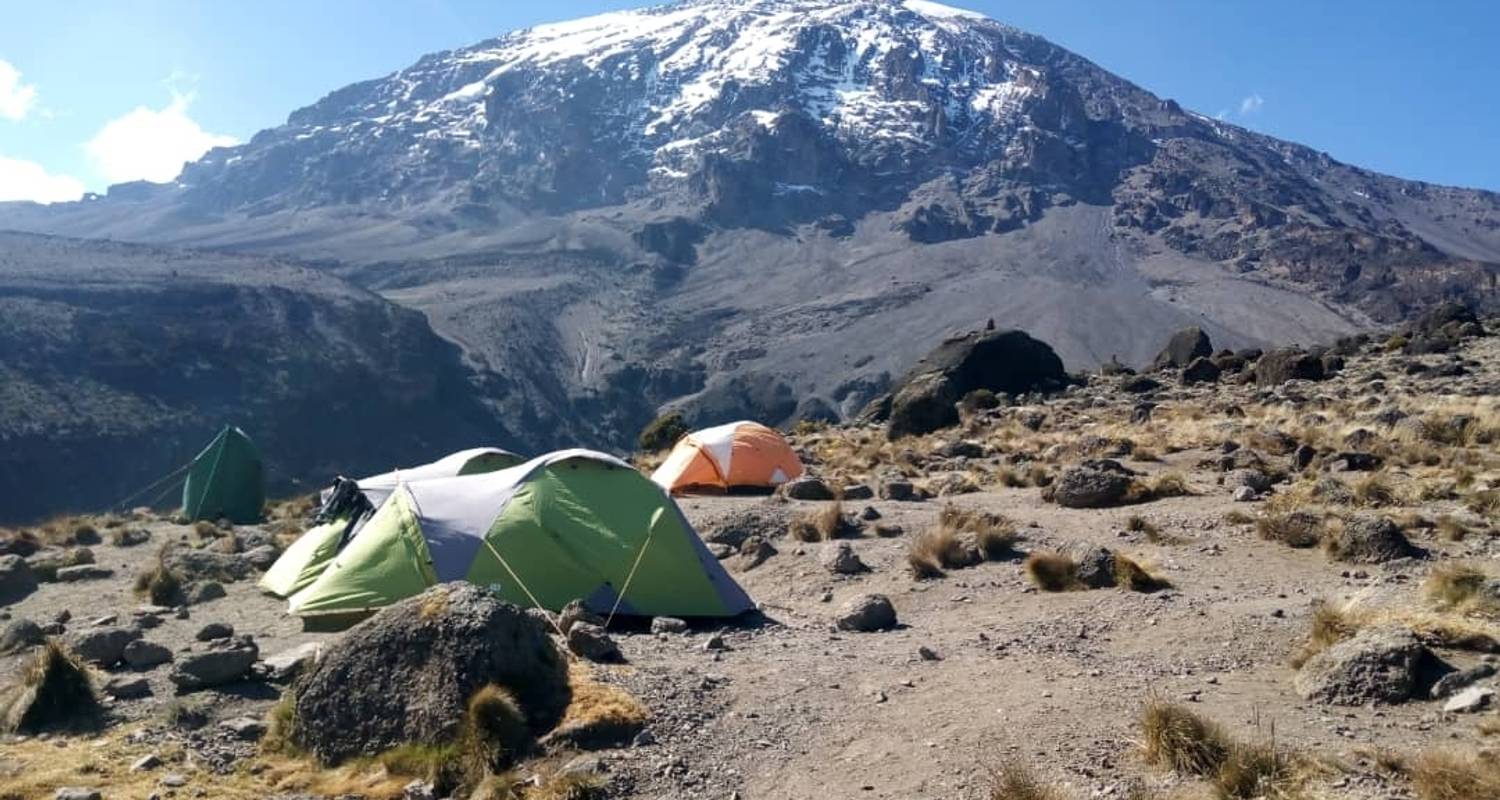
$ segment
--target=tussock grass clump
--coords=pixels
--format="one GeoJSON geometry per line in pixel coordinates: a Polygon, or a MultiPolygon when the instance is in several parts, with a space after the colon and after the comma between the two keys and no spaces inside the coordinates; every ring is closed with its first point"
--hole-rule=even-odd
{"type": "Polygon", "coordinates": [[[432,783],[436,791],[445,793],[461,786],[464,780],[463,754],[455,743],[436,744],[408,743],[383,752],[374,757],[373,762],[383,768],[387,774],[404,778],[425,780],[432,783]]]}
{"type": "Polygon", "coordinates": [[[1024,568],[1028,577],[1039,589],[1049,592],[1058,592],[1074,590],[1081,587],[1077,574],[1078,567],[1073,558],[1061,553],[1033,553],[1025,561],[1024,568]]]}
{"type": "Polygon", "coordinates": [[[1184,476],[1175,472],[1167,472],[1154,477],[1132,481],[1130,488],[1125,498],[1126,502],[1140,503],[1169,498],[1195,495],[1184,476]]]}
{"type": "Polygon", "coordinates": [[[1500,600],[1486,592],[1486,585],[1491,579],[1487,573],[1470,565],[1449,562],[1434,567],[1424,584],[1424,591],[1428,599],[1439,609],[1486,616],[1500,616],[1500,600]]]}
{"type": "Polygon", "coordinates": [[[1232,510],[1223,515],[1223,520],[1226,524],[1235,525],[1249,525],[1257,521],[1254,517],[1245,512],[1237,510],[1232,510]]]}
{"type": "Polygon", "coordinates": [[[1114,557],[1114,578],[1116,586],[1133,591],[1148,593],[1170,588],[1172,584],[1166,579],[1155,574],[1136,561],[1122,554],[1116,553],[1114,557]]]}
{"type": "Polygon", "coordinates": [[[532,735],[524,714],[518,702],[510,691],[495,684],[489,684],[476,691],[467,704],[460,743],[467,761],[466,770],[476,784],[484,776],[496,774],[513,764],[532,745],[532,735]]]}
{"type": "Polygon", "coordinates": [[[1268,515],[1255,521],[1257,534],[1263,539],[1278,542],[1294,548],[1310,548],[1316,546],[1323,537],[1324,522],[1321,515],[1306,511],[1294,511],[1289,513],[1268,515]]]}
{"type": "Polygon", "coordinates": [[[1492,522],[1500,520],[1500,489],[1486,489],[1470,495],[1465,502],[1465,506],[1474,513],[1482,516],[1492,522]]]}
{"type": "Polygon", "coordinates": [[[182,580],[168,565],[169,547],[163,546],[152,564],[137,574],[134,583],[134,590],[137,594],[148,598],[152,604],[160,606],[179,606],[185,599],[182,580]]]}
{"type": "Polygon", "coordinates": [[[1018,535],[1014,522],[1005,516],[991,512],[973,509],[961,509],[949,504],[939,513],[939,525],[959,533],[971,533],[982,556],[990,560],[1001,560],[1009,557],[1013,554],[1018,535]]]}
{"type": "Polygon", "coordinates": [[[217,524],[208,520],[199,520],[193,523],[193,530],[195,537],[201,540],[209,540],[218,538],[221,534],[221,531],[217,524]]]}
{"type": "Polygon", "coordinates": [[[1335,644],[1353,636],[1361,627],[1360,621],[1346,608],[1337,607],[1324,600],[1314,602],[1307,639],[1291,656],[1290,662],[1293,667],[1299,669],[1313,657],[1335,644]]]}
{"type": "Polygon", "coordinates": [[[806,512],[793,519],[789,525],[789,535],[794,539],[804,542],[821,542],[843,537],[850,537],[858,535],[858,529],[845,515],[841,501],[835,501],[814,511],[806,512]]]}
{"type": "Polygon", "coordinates": [[[261,752],[295,757],[301,755],[303,751],[296,741],[296,721],[295,696],[292,691],[286,691],[267,713],[267,730],[260,743],[261,752]]]}
{"type": "Polygon", "coordinates": [[[101,714],[101,707],[88,670],[76,656],[57,640],[49,640],[41,651],[32,657],[22,669],[17,683],[0,693],[0,731],[7,733],[37,733],[49,730],[88,730],[97,727],[101,714]]]}
{"type": "Polygon", "coordinates": [[[171,698],[160,710],[157,715],[161,722],[168,727],[183,730],[195,730],[202,727],[208,723],[209,719],[206,707],[202,701],[185,698],[171,698]]]}
{"type": "Polygon", "coordinates": [[[1471,533],[1470,528],[1461,520],[1451,515],[1444,514],[1438,517],[1435,526],[1435,530],[1438,537],[1445,541],[1454,542],[1464,541],[1471,533]]]}
{"type": "Polygon", "coordinates": [[[908,564],[917,579],[926,579],[942,577],[945,569],[954,569],[969,566],[973,559],[956,531],[949,527],[940,525],[929,529],[914,537],[908,546],[907,558],[908,564]]]}
{"type": "Polygon", "coordinates": [[[1143,759],[1151,764],[1167,768],[1177,773],[1206,779],[1213,787],[1215,796],[1221,800],[1292,800],[1302,797],[1308,769],[1303,760],[1279,750],[1273,743],[1243,743],[1230,736],[1221,726],[1190,711],[1181,705],[1152,700],[1145,705],[1139,723],[1143,759]]]}
{"type": "Polygon", "coordinates": [[[1413,787],[1419,800],[1472,800],[1500,797],[1500,761],[1493,756],[1461,755],[1449,752],[1427,752],[1419,756],[1412,765],[1411,775],[1413,787]]]}
{"type": "Polygon", "coordinates": [[[1195,714],[1180,705],[1153,699],[1146,703],[1139,720],[1142,756],[1147,763],[1167,768],[1180,773],[1203,777],[1213,775],[1228,758],[1232,744],[1228,736],[1220,726],[1195,714]]]}
{"type": "Polygon", "coordinates": [[[1400,504],[1400,497],[1394,484],[1390,478],[1380,472],[1372,472],[1354,482],[1351,488],[1355,499],[1360,505],[1370,507],[1386,507],[1400,504]]]}
{"type": "Polygon", "coordinates": [[[1018,761],[1007,761],[992,772],[988,800],[1067,800],[1067,795],[1042,781],[1030,767],[1018,761]]]}

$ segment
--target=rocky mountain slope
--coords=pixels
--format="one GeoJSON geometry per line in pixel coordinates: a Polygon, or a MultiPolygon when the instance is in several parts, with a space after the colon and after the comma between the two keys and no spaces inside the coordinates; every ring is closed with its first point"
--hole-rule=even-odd
{"type": "Polygon", "coordinates": [[[1184,109],[1042,39],[978,15],[919,0],[700,0],[537,27],[424,58],[406,70],[339,89],[241,146],[212,150],[171,184],[115,186],[104,197],[58,206],[0,205],[0,227],[325,258],[344,276],[424,313],[479,373],[504,385],[501,414],[513,428],[540,423],[594,443],[622,444],[661,404],[684,404],[698,421],[750,415],[770,421],[852,414],[945,335],[993,317],[1051,342],[1070,368],[1146,360],[1170,330],[1197,323],[1228,347],[1320,340],[1408,316],[1440,299],[1461,298],[1488,309],[1500,308],[1500,195],[1397,180],[1184,109]]]}
{"type": "Polygon", "coordinates": [[[375,472],[484,440],[520,447],[479,403],[455,348],[434,334],[422,317],[324,273],[278,260],[0,233],[0,522],[23,520],[59,510],[104,508],[189,460],[226,423],[244,427],[262,448],[274,489],[310,491],[338,472],[375,472]]]}

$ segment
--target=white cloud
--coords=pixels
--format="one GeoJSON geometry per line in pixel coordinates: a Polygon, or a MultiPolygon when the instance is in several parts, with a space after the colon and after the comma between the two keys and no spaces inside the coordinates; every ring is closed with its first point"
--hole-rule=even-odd
{"type": "Polygon", "coordinates": [[[110,183],[144,180],[161,183],[175,179],[185,163],[197,159],[213,147],[234,145],[238,141],[232,136],[209,133],[186,114],[194,96],[173,91],[171,103],[159,110],[141,106],[109,122],[84,146],[96,171],[110,183]]]}
{"type": "Polygon", "coordinates": [[[1241,117],[1251,115],[1260,111],[1264,105],[1265,101],[1258,93],[1253,93],[1241,100],[1239,107],[1239,113],[1241,117]]]}
{"type": "Polygon", "coordinates": [[[0,117],[15,121],[23,120],[33,108],[36,96],[36,86],[22,83],[20,71],[6,60],[0,60],[0,117]]]}
{"type": "Polygon", "coordinates": [[[50,174],[38,163],[0,156],[0,202],[9,201],[28,200],[43,203],[61,202],[80,199],[85,190],[84,184],[77,179],[67,176],[50,174]]]}

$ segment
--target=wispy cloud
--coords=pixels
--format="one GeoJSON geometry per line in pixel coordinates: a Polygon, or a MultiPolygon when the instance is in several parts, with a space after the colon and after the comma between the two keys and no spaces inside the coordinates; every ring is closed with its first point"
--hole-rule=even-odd
{"type": "Polygon", "coordinates": [[[144,180],[159,182],[171,181],[180,173],[185,163],[197,159],[213,147],[238,144],[235,137],[208,132],[187,114],[195,95],[173,90],[171,101],[161,109],[140,106],[105,124],[97,134],[85,144],[85,150],[95,170],[110,183],[144,180]]]}
{"type": "Polygon", "coordinates": [[[1257,91],[1241,99],[1239,106],[1239,113],[1241,117],[1249,116],[1258,113],[1263,107],[1265,103],[1264,99],[1257,91]]]}
{"type": "Polygon", "coordinates": [[[41,203],[63,202],[80,199],[85,190],[83,182],[69,176],[51,174],[41,165],[34,162],[0,156],[0,201],[33,201],[41,203]]]}
{"type": "Polygon", "coordinates": [[[37,91],[35,86],[23,83],[21,72],[8,61],[0,60],[0,118],[16,121],[22,120],[31,112],[35,105],[37,91]]]}

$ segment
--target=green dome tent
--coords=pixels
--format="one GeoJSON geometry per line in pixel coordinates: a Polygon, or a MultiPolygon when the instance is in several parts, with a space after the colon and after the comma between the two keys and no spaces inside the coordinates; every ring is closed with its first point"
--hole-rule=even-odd
{"type": "Polygon", "coordinates": [[[485,586],[509,602],[556,611],[576,598],[600,613],[710,617],[732,616],[753,608],[750,599],[710,553],[667,493],[629,465],[605,454],[570,449],[543,456],[516,467],[488,474],[401,484],[317,580],[289,600],[290,611],[313,623],[318,616],[353,619],[442,582],[465,580],[485,586]]]}
{"type": "Polygon", "coordinates": [[[259,584],[262,589],[276,596],[287,597],[311,584],[368,520],[371,513],[383,504],[401,483],[492,472],[521,464],[524,459],[519,455],[497,448],[484,447],[456,452],[434,462],[403,470],[396,470],[358,480],[353,487],[360,497],[354,503],[342,502],[332,506],[334,489],[325,490],[322,497],[323,507],[319,514],[319,523],[293,542],[264,575],[259,584]]]}
{"type": "Polygon", "coordinates": [[[261,520],[265,496],[264,480],[260,455],[250,438],[238,427],[226,426],[189,465],[183,488],[181,515],[189,521],[225,518],[236,523],[253,523],[261,520]]]}

